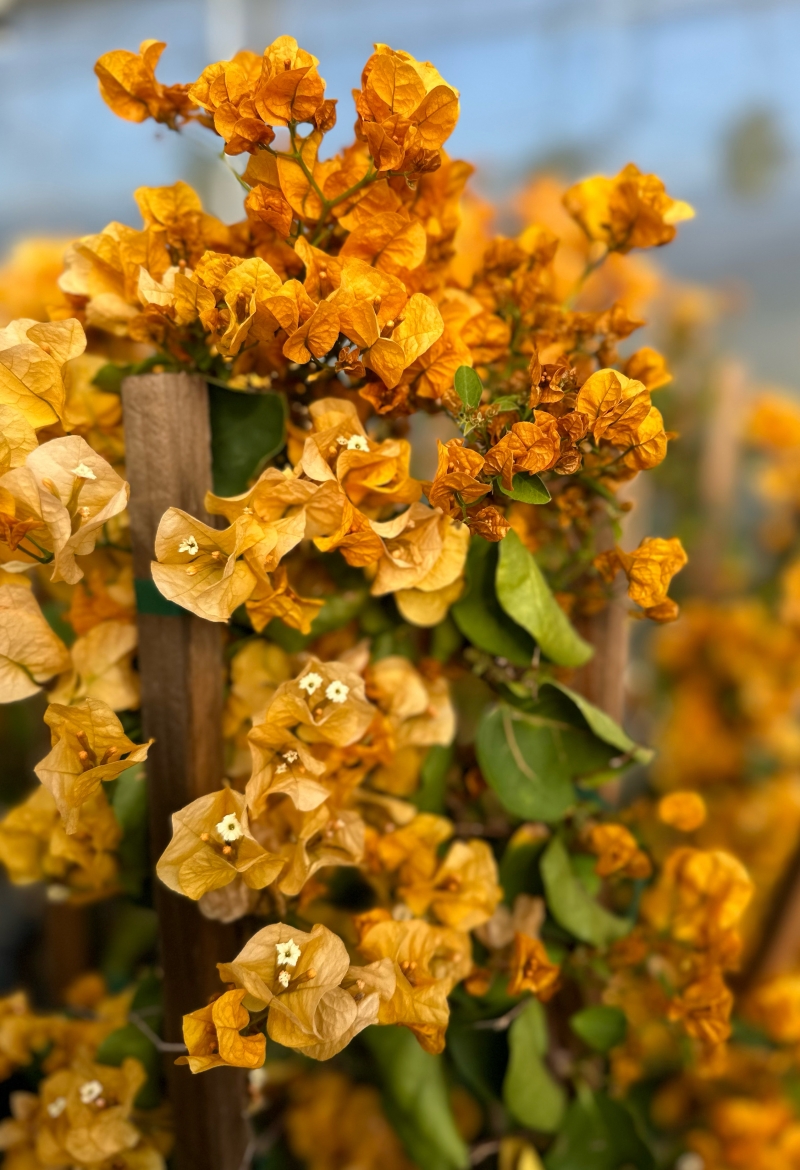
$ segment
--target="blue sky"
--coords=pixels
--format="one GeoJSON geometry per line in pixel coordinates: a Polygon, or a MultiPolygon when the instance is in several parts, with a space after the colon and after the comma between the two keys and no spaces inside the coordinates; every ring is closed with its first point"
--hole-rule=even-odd
{"type": "Polygon", "coordinates": [[[630,160],[663,176],[671,192],[695,203],[699,215],[662,259],[681,274],[703,279],[748,281],[754,289],[753,325],[743,344],[750,361],[767,367],[767,376],[785,380],[794,372],[794,348],[782,340],[800,312],[800,110],[800,3],[735,0],[495,0],[337,0],[74,0],[24,0],[9,9],[0,34],[0,201],[0,243],[28,232],[93,232],[112,218],[136,222],[132,188],[185,178],[199,185],[215,211],[232,218],[239,196],[235,182],[213,158],[211,148],[153,127],[124,124],[101,104],[91,66],[110,47],[134,48],[147,36],[168,41],[161,72],[165,81],[193,79],[208,61],[229,55],[242,41],[257,49],[284,31],[319,56],[329,95],[340,98],[340,125],[331,137],[346,140],[352,120],[350,95],[372,42],[380,39],[431,60],[462,93],[462,117],[449,149],[480,164],[478,183],[496,192],[512,185],[533,166],[557,157],[576,170],[612,172],[630,160]],[[737,126],[755,114],[764,116],[780,146],[782,161],[761,197],[745,199],[732,192],[726,176],[726,144],[737,126]]]}

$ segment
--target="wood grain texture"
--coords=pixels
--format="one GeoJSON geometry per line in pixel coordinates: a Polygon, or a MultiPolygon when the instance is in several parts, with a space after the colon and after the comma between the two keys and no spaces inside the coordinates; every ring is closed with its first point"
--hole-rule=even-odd
{"type": "MultiPolygon", "coordinates": [[[[154,738],[147,765],[151,854],[154,864],[171,837],[171,814],[197,797],[219,789],[223,775],[222,715],[223,701],[223,626],[186,614],[179,616],[138,615],[144,735],[154,738]]],[[[131,486],[130,519],[135,577],[149,578],[157,525],[167,508],[174,505],[209,523],[203,504],[205,492],[211,487],[210,435],[207,387],[201,378],[182,374],[150,374],[126,379],[122,387],[126,449],[126,473],[131,486]]],[[[240,1170],[248,1140],[245,1073],[223,1068],[192,1077],[187,1067],[175,1068],[168,1056],[169,1089],[176,1120],[175,1165],[181,1170],[240,1170]]],[[[173,893],[154,881],[164,979],[166,1040],[181,1040],[181,1015],[204,1005],[222,990],[215,963],[232,959],[238,949],[236,928],[205,920],[194,903],[173,893]]]]}

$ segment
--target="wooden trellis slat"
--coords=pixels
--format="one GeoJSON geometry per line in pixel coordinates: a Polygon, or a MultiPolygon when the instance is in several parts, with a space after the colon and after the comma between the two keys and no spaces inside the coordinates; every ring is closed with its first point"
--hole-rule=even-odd
{"type": "MultiPolygon", "coordinates": [[[[222,779],[223,627],[180,611],[167,614],[145,611],[159,609],[149,573],[157,525],[166,508],[174,505],[210,523],[203,506],[205,492],[212,486],[207,386],[201,378],[182,374],[150,374],[126,379],[122,387],[126,449],[126,470],[131,489],[129,514],[139,608],[138,623],[144,735],[155,738],[147,765],[151,857],[154,864],[171,837],[170,815],[196,798],[220,788],[222,779]]],[[[248,1142],[245,1074],[232,1069],[216,1069],[193,1077],[186,1067],[174,1068],[174,1056],[168,1056],[168,1084],[176,1122],[175,1164],[181,1170],[240,1170],[248,1142]]],[[[181,1015],[204,1005],[222,990],[215,963],[232,959],[238,948],[236,928],[205,920],[194,903],[167,890],[153,877],[164,979],[166,1040],[181,1041],[181,1015]]]]}

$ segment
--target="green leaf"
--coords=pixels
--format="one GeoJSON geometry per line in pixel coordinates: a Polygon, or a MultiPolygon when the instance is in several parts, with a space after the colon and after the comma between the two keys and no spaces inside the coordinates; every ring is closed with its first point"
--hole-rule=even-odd
{"type": "Polygon", "coordinates": [[[655,1170],[654,1158],[637,1133],[632,1117],[625,1107],[600,1093],[594,1094],[586,1092],[572,1103],[556,1140],[544,1159],[547,1170],[626,1170],[630,1167],[636,1170],[655,1170]]]}
{"type": "Polygon", "coordinates": [[[96,1062],[119,1068],[127,1057],[133,1057],[141,1062],[147,1074],[147,1080],[140,1090],[135,1100],[135,1104],[138,1108],[147,1109],[157,1107],[160,1099],[159,1089],[160,1055],[152,1043],[137,1026],[131,1023],[111,1033],[100,1045],[95,1056],[96,1062]]]}
{"type": "Polygon", "coordinates": [[[504,702],[485,712],[479,724],[476,741],[477,756],[482,773],[509,812],[526,819],[539,820],[552,823],[560,820],[576,799],[563,746],[563,737],[571,731],[569,725],[557,723],[542,716],[524,713],[504,702]]]}
{"type": "Polygon", "coordinates": [[[568,853],[560,836],[556,835],[552,838],[542,858],[541,869],[548,908],[558,924],[579,939],[599,947],[604,947],[610,942],[626,934],[630,928],[631,923],[612,914],[593,900],[573,870],[568,853]]]}
{"type": "Polygon", "coordinates": [[[284,445],[286,404],[283,395],[271,392],[255,394],[241,393],[210,385],[209,390],[213,481],[215,493],[224,496],[232,496],[243,492],[251,479],[284,445]]]}
{"type": "Polygon", "coordinates": [[[433,745],[429,748],[421,768],[419,787],[409,798],[420,812],[443,814],[445,810],[445,801],[447,773],[452,763],[454,755],[454,746],[433,745]]]}
{"type": "Polygon", "coordinates": [[[501,543],[495,586],[499,602],[508,615],[534,637],[544,655],[552,661],[561,665],[577,667],[587,662],[594,652],[593,648],[579,636],[557,603],[536,561],[521,542],[515,531],[511,530],[501,543]]]}
{"type": "Polygon", "coordinates": [[[470,410],[476,409],[480,403],[483,391],[482,383],[477,373],[470,366],[462,365],[456,370],[454,383],[456,391],[465,409],[470,410]]]}
{"type": "Polygon", "coordinates": [[[462,633],[477,648],[496,657],[503,657],[514,665],[522,667],[530,665],[535,647],[533,641],[524,629],[511,620],[501,607],[495,594],[495,578],[498,555],[498,546],[479,537],[472,537],[466,563],[466,589],[462,596],[451,609],[451,616],[462,633]]]}
{"type": "Polygon", "coordinates": [[[515,500],[530,504],[539,505],[548,503],[552,498],[546,486],[537,474],[519,473],[513,476],[511,491],[507,490],[499,477],[494,482],[496,487],[505,495],[515,500]]]}
{"type": "Polygon", "coordinates": [[[112,923],[105,935],[101,963],[102,972],[113,991],[119,991],[130,984],[135,970],[144,958],[156,945],[158,930],[158,921],[154,909],[127,901],[120,904],[112,923]]]}
{"type": "Polygon", "coordinates": [[[624,1041],[627,1029],[627,1020],[624,1012],[618,1008],[606,1005],[596,1005],[584,1009],[572,1015],[569,1022],[571,1030],[590,1047],[600,1052],[606,1053],[624,1041]]]}
{"type": "Polygon", "coordinates": [[[454,1023],[452,1017],[448,1027],[446,1051],[450,1062],[460,1080],[485,1104],[497,1102],[501,1099],[503,1081],[508,1061],[508,1047],[505,1033],[491,1029],[475,1029],[474,1021],[454,1023]]]}
{"type": "Polygon", "coordinates": [[[147,792],[144,769],[140,767],[135,767],[121,774],[114,786],[111,803],[115,817],[124,833],[117,850],[120,861],[121,883],[125,892],[134,897],[140,896],[144,882],[150,871],[150,864],[148,847],[147,802],[147,792]]]}
{"type": "Polygon", "coordinates": [[[499,881],[503,891],[504,901],[511,907],[519,894],[541,895],[543,891],[539,869],[539,859],[545,844],[545,838],[521,840],[512,838],[506,847],[499,864],[499,881]]]}
{"type": "Polygon", "coordinates": [[[322,608],[312,622],[310,633],[305,635],[289,626],[279,619],[272,619],[265,628],[264,634],[270,640],[276,643],[288,653],[299,653],[310,643],[322,635],[339,629],[358,616],[368,596],[366,587],[359,589],[351,589],[328,596],[322,608]]]}
{"type": "Polygon", "coordinates": [[[651,762],[655,754],[653,750],[636,744],[616,722],[606,713],[591,703],[581,695],[555,680],[550,680],[542,686],[553,688],[568,698],[578,709],[593,733],[600,739],[628,755],[638,763],[647,764],[651,762]]]}
{"type": "Polygon", "coordinates": [[[413,1161],[423,1170],[461,1170],[469,1164],[468,1151],[456,1127],[450,1107],[441,1058],[425,1052],[409,1030],[395,1026],[372,1026],[362,1033],[379,1067],[387,1114],[413,1161]]]}
{"type": "Polygon", "coordinates": [[[538,1000],[531,999],[520,1016],[512,1024],[509,1033],[510,1060],[503,1087],[503,1099],[509,1111],[517,1121],[528,1128],[547,1133],[556,1132],[564,1113],[566,1098],[563,1088],[556,1082],[543,1063],[543,1058],[547,1050],[547,1028],[544,1010],[538,1000]]]}

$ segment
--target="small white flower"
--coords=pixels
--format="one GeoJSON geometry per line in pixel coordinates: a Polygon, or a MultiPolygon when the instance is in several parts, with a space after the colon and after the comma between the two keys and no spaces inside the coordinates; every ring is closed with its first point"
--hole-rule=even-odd
{"type": "Polygon", "coordinates": [[[301,955],[301,950],[294,941],[292,937],[285,942],[276,944],[277,956],[277,965],[282,966],[295,967],[301,955]]]}
{"type": "Polygon", "coordinates": [[[234,842],[240,839],[243,835],[243,829],[235,813],[231,813],[226,815],[215,826],[217,831],[224,841],[228,843],[234,842]]]}
{"type": "Polygon", "coordinates": [[[61,903],[67,901],[71,893],[69,887],[61,883],[52,883],[48,885],[46,894],[48,902],[57,903],[61,903]]]}
{"type": "Polygon", "coordinates": [[[71,473],[77,477],[84,478],[90,480],[96,480],[96,475],[84,462],[80,462],[75,468],[71,469],[71,473]]]}
{"type": "Polygon", "coordinates": [[[301,690],[304,690],[310,697],[316,692],[323,683],[322,677],[317,672],[310,672],[301,679],[298,684],[301,690]]]}
{"type": "Polygon", "coordinates": [[[348,450],[365,452],[369,451],[369,445],[367,439],[363,436],[355,434],[350,437],[346,445],[348,450]]]}
{"type": "Polygon", "coordinates": [[[79,1093],[81,1102],[85,1104],[90,1104],[97,1100],[102,1095],[103,1091],[102,1083],[97,1080],[92,1080],[86,1082],[80,1086],[79,1093]]]}
{"type": "Polygon", "coordinates": [[[290,981],[290,977],[288,971],[282,971],[278,976],[278,981],[283,988],[288,988],[290,981]]]}
{"type": "Polygon", "coordinates": [[[285,763],[277,766],[275,770],[275,774],[282,774],[288,771],[287,766],[285,763]]]}
{"type": "Polygon", "coordinates": [[[343,447],[347,445],[348,440],[343,436],[338,436],[336,440],[337,444],[343,447]]]}
{"type": "Polygon", "coordinates": [[[283,759],[288,763],[292,763],[296,762],[299,758],[298,752],[294,750],[291,750],[283,754],[283,759]]]}
{"type": "Polygon", "coordinates": [[[183,540],[179,546],[178,551],[182,553],[187,553],[191,556],[195,556],[199,551],[199,546],[196,539],[192,534],[183,540]]]}
{"type": "Polygon", "coordinates": [[[345,702],[349,694],[349,687],[345,684],[338,680],[334,680],[328,686],[325,693],[327,698],[334,703],[340,704],[345,702]]]}
{"type": "Polygon", "coordinates": [[[51,1101],[47,1106],[47,1113],[51,1118],[56,1119],[64,1112],[67,1104],[66,1097],[60,1096],[51,1101]]]}

